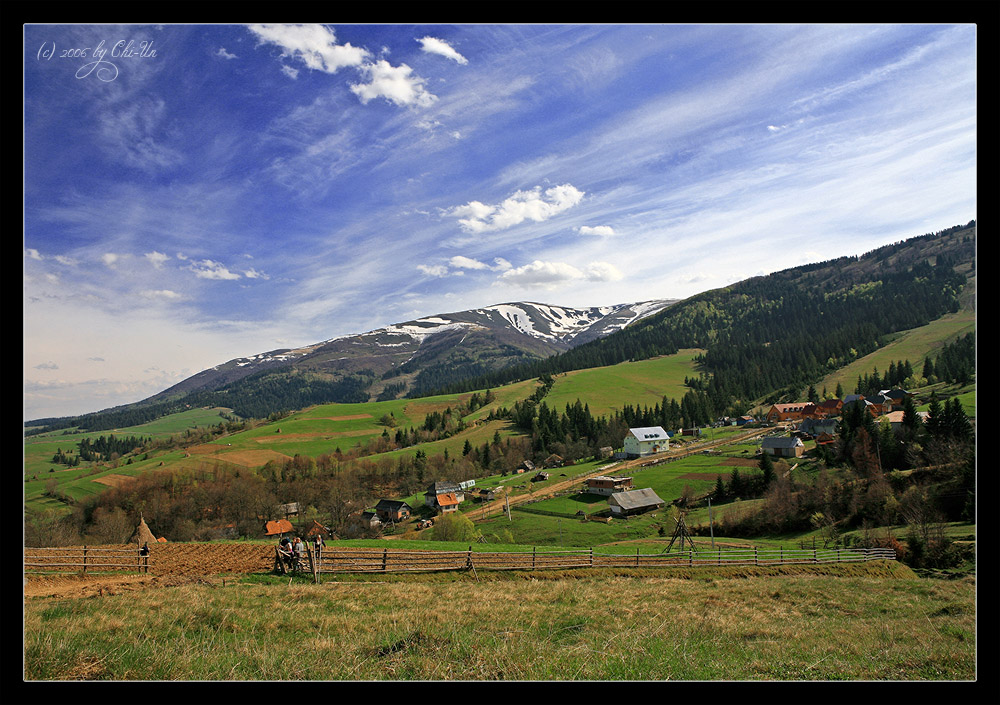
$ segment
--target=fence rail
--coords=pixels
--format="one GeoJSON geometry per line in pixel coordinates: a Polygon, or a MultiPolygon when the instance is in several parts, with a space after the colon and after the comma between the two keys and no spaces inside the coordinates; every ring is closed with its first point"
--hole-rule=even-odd
{"type": "Polygon", "coordinates": [[[125,572],[148,573],[150,568],[149,555],[142,555],[141,549],[101,548],[84,546],[63,548],[29,547],[23,548],[23,567],[25,573],[40,574],[46,573],[59,574],[67,574],[78,573],[85,574],[125,572]]]}
{"type": "Polygon", "coordinates": [[[619,567],[658,568],[708,566],[764,566],[829,563],[854,563],[878,560],[896,560],[895,551],[886,548],[863,549],[740,549],[705,551],[690,550],[656,554],[617,554],[595,553],[593,549],[548,551],[492,552],[472,552],[471,547],[466,551],[445,551],[334,549],[326,548],[316,555],[309,547],[307,566],[318,583],[323,575],[335,573],[394,573],[472,570],[534,570],[580,568],[615,568],[619,567]]]}

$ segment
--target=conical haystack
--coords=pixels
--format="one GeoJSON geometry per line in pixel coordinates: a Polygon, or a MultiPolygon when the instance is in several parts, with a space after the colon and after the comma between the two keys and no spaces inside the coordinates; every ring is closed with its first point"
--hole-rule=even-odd
{"type": "Polygon", "coordinates": [[[156,539],[148,527],[143,518],[140,518],[140,522],[131,540],[141,546],[146,543],[156,543],[156,539]]]}

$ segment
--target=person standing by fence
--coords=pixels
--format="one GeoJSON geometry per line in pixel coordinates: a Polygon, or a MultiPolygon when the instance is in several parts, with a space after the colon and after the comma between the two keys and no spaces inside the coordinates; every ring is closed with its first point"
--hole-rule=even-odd
{"type": "Polygon", "coordinates": [[[320,560],[322,550],[325,545],[324,539],[321,534],[317,533],[314,538],[314,542],[315,560],[318,564],[320,560]]]}

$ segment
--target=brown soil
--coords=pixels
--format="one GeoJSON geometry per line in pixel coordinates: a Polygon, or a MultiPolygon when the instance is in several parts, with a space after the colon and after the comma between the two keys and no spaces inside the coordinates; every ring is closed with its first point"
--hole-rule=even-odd
{"type": "Polygon", "coordinates": [[[102,484],[112,487],[116,487],[124,483],[135,479],[134,477],[117,474],[112,474],[97,478],[93,478],[93,481],[102,484]]]}

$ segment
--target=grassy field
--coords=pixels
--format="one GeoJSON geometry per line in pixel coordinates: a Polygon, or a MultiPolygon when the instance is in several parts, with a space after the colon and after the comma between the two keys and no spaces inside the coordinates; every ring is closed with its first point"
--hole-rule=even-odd
{"type": "Polygon", "coordinates": [[[24,606],[24,680],[413,681],[494,681],[763,680],[968,681],[976,678],[976,610],[974,581],[920,581],[901,565],[880,569],[864,566],[795,574],[749,569],[719,569],[714,572],[569,577],[559,574],[469,574],[332,582],[316,585],[269,576],[252,576],[143,590],[141,600],[129,591],[83,599],[31,599],[24,606]]]}
{"type": "Polygon", "coordinates": [[[697,377],[694,358],[705,351],[697,349],[680,350],[676,355],[598,368],[575,371],[556,376],[554,385],[545,400],[548,405],[560,412],[564,410],[567,404],[574,404],[578,399],[589,405],[591,413],[596,416],[609,415],[625,405],[652,407],[662,401],[663,397],[681,399],[688,390],[684,385],[684,377],[697,377]]]}
{"type": "Polygon", "coordinates": [[[976,330],[976,319],[974,311],[963,309],[957,313],[947,315],[924,326],[904,332],[889,344],[868,355],[858,359],[832,373],[814,386],[819,393],[825,387],[832,396],[839,382],[842,386],[845,394],[853,393],[859,376],[870,375],[876,367],[882,375],[888,370],[890,362],[894,363],[903,360],[909,360],[913,366],[915,374],[920,375],[926,356],[936,357],[939,350],[944,344],[976,330]]]}

